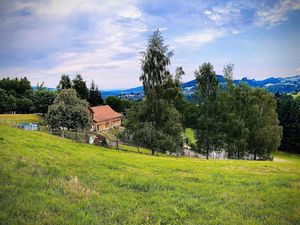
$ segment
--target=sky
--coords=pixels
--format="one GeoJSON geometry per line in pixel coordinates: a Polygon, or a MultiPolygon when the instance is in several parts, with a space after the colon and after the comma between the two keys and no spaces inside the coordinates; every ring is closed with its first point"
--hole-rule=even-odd
{"type": "Polygon", "coordinates": [[[284,77],[300,74],[300,0],[263,0],[239,1],[231,0],[227,1],[201,0],[102,0],[38,0],[30,1],[0,0],[0,77],[27,77],[33,86],[44,81],[46,87],[56,87],[62,74],[69,74],[71,78],[80,73],[89,86],[92,79],[103,90],[135,87],[141,85],[139,78],[141,73],[140,60],[140,52],[145,50],[148,39],[155,29],[160,29],[165,41],[170,50],[174,50],[174,55],[171,60],[170,70],[174,75],[176,66],[182,66],[185,72],[184,81],[194,80],[194,71],[204,62],[211,62],[218,74],[222,74],[223,66],[230,62],[235,65],[234,78],[238,79],[244,77],[259,79],[270,77],[284,77]]]}

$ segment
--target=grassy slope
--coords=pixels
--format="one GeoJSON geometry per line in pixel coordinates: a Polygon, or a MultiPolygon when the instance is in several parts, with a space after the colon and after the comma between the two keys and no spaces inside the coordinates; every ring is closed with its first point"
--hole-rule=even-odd
{"type": "Polygon", "coordinates": [[[40,132],[25,131],[0,125],[0,224],[185,224],[296,224],[300,224],[300,157],[278,153],[279,162],[264,162],[221,160],[204,160],[185,158],[152,157],[145,155],[106,149],[74,142],[40,132]]]}
{"type": "MultiPolygon", "coordinates": [[[[124,144],[119,144],[119,149],[132,152],[146,154],[152,155],[150,154],[152,153],[151,150],[141,147],[139,147],[139,150],[137,147],[124,144]]],[[[158,153],[155,154],[163,155],[164,154],[158,153]]]]}
{"type": "Polygon", "coordinates": [[[292,94],[293,98],[299,97],[300,95],[300,90],[298,93],[294,94],[292,94]]]}

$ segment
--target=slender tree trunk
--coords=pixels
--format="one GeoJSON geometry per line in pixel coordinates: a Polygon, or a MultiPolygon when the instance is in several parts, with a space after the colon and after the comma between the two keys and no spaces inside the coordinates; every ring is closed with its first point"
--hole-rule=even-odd
{"type": "Polygon", "coordinates": [[[209,144],[207,142],[206,147],[206,159],[210,158],[209,157],[209,144]]]}
{"type": "Polygon", "coordinates": [[[230,146],[228,141],[227,145],[228,157],[229,159],[231,157],[230,146]]]}
{"type": "Polygon", "coordinates": [[[64,138],[64,127],[62,133],[62,138],[64,138]]]}
{"type": "Polygon", "coordinates": [[[255,150],[254,155],[254,160],[256,160],[257,156],[256,157],[257,154],[255,150]]]}
{"type": "Polygon", "coordinates": [[[152,150],[152,154],[153,156],[155,152],[153,148],[152,150]]]}

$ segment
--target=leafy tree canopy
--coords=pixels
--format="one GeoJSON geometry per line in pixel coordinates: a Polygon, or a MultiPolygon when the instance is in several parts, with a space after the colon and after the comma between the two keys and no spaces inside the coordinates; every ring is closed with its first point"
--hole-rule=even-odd
{"type": "Polygon", "coordinates": [[[64,89],[68,89],[72,87],[71,81],[69,75],[65,74],[61,75],[61,78],[59,83],[57,87],[58,90],[64,89]]]}
{"type": "Polygon", "coordinates": [[[101,96],[101,94],[98,89],[98,86],[96,86],[93,79],[91,85],[89,92],[89,97],[88,99],[90,106],[96,106],[101,105],[103,104],[103,100],[101,96]]]}
{"type": "Polygon", "coordinates": [[[88,103],[84,100],[79,99],[75,90],[73,89],[63,89],[58,95],[55,99],[53,104],[48,108],[48,112],[46,116],[46,120],[49,125],[54,129],[67,128],[67,129],[82,130],[90,127],[91,123],[91,115],[88,109],[88,103]]]}
{"type": "Polygon", "coordinates": [[[169,71],[168,67],[170,64],[170,58],[173,54],[173,52],[168,50],[168,46],[164,45],[164,41],[159,30],[156,30],[149,39],[146,51],[141,53],[141,62],[142,74],[139,79],[143,82],[145,96],[145,100],[135,106],[129,111],[126,126],[126,131],[132,135],[133,139],[137,144],[146,146],[152,149],[152,154],[156,151],[163,151],[178,152],[183,141],[182,138],[182,117],[176,107],[180,107],[180,101],[182,96],[180,92],[180,78],[183,73],[182,68],[178,69],[175,81],[169,71]]]}
{"type": "Polygon", "coordinates": [[[72,80],[73,86],[72,84],[72,88],[76,90],[77,93],[79,98],[83,99],[88,101],[89,93],[88,89],[86,85],[86,84],[85,80],[84,82],[80,74],[77,74],[75,78],[72,80]]]}

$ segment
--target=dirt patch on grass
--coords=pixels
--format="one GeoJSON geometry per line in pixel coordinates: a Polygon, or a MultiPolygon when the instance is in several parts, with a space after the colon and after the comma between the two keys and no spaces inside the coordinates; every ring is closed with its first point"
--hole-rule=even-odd
{"type": "Polygon", "coordinates": [[[289,162],[291,161],[281,158],[274,157],[273,160],[275,162],[289,162]]]}
{"type": "Polygon", "coordinates": [[[76,195],[80,197],[90,197],[93,195],[98,195],[100,194],[96,191],[92,190],[85,185],[81,182],[79,180],[77,176],[72,176],[66,179],[59,179],[55,180],[54,184],[58,185],[63,188],[63,190],[76,195]]]}

